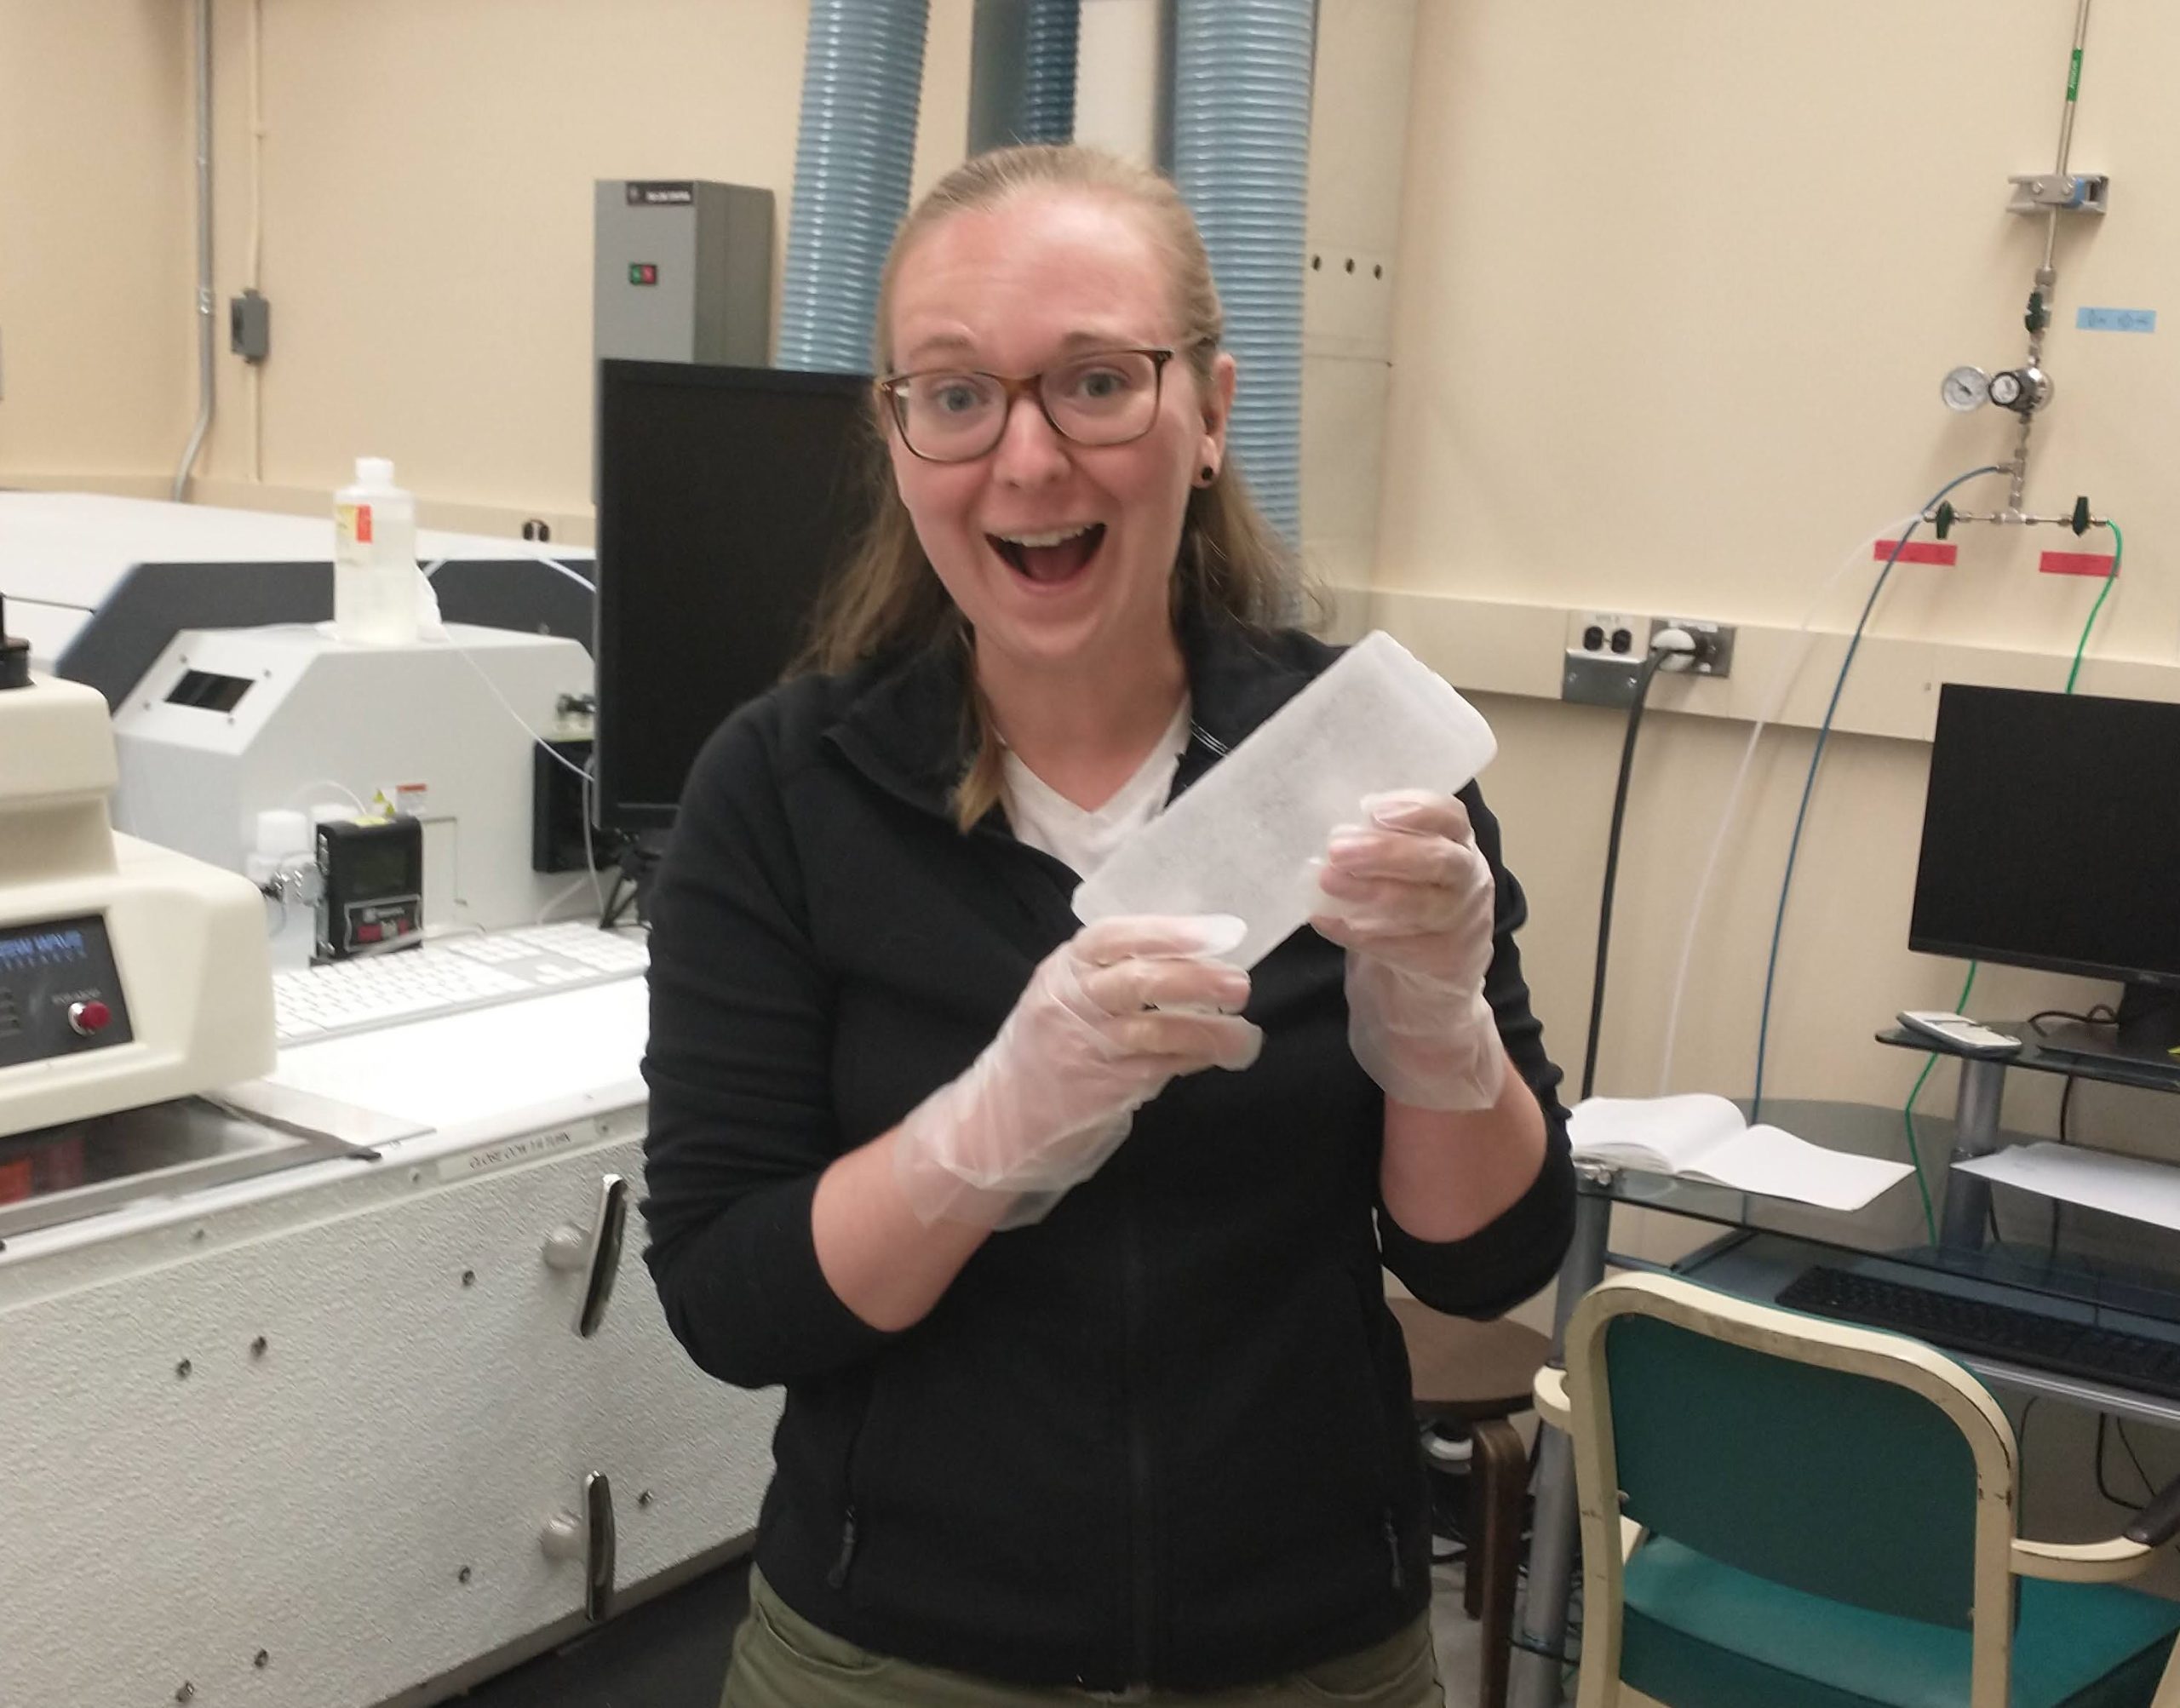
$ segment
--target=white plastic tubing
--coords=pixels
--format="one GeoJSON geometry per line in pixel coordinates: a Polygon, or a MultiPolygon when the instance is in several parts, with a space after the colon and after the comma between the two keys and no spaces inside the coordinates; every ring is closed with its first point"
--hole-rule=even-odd
{"type": "Polygon", "coordinates": [[[1730,837],[1741,798],[1764,731],[1776,723],[1818,638],[1812,627],[1834,587],[1858,565],[1867,566],[1873,544],[1896,539],[1920,517],[1913,511],[1864,538],[1820,585],[1796,628],[1797,644],[1778,678],[1772,696],[1753,724],[1738,765],[1720,811],[1683,935],[1667,1013],[1655,1095],[1665,1096],[1672,1090],[1678,1025],[1702,919],[1724,851],[1730,837]]]}

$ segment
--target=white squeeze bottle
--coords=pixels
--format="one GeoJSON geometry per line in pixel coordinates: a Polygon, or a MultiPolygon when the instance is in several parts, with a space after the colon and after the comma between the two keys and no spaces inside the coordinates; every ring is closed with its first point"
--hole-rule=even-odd
{"type": "Polygon", "coordinates": [[[393,484],[393,463],[384,458],[359,457],[354,484],[335,494],[335,633],[343,641],[367,645],[404,645],[418,639],[415,506],[412,494],[393,484]]]}

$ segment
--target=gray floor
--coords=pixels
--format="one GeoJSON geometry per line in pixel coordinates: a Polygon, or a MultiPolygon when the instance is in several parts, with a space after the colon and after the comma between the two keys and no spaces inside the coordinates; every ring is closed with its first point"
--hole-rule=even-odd
{"type": "Polygon", "coordinates": [[[1460,1566],[1435,1567],[1432,1625],[1439,1674],[1445,1685],[1445,1699],[1449,1708],[1473,1708],[1477,1701],[1481,1661],[1480,1626],[1464,1613],[1462,1601],[1463,1581],[1460,1566]]]}

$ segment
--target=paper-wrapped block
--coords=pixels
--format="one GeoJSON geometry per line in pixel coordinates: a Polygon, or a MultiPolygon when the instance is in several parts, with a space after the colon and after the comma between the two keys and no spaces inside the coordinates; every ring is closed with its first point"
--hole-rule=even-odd
{"type": "Polygon", "coordinates": [[[1362,822],[1364,796],[1403,788],[1454,793],[1472,781],[1496,753],[1494,739],[1483,717],[1448,684],[1383,632],[1374,632],[1351,649],[1154,820],[1125,842],[1075,893],[1074,910],[1085,923],[1118,915],[1229,914],[1245,920],[1248,935],[1228,959],[1249,968],[1321,908],[1316,875],[1308,863],[1323,854],[1334,826],[1362,822]]]}

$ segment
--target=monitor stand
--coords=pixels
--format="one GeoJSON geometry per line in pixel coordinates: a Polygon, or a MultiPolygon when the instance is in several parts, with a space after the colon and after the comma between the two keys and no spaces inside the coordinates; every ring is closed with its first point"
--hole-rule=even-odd
{"type": "Polygon", "coordinates": [[[2126,1062],[2157,1068],[2180,1075],[2180,993],[2131,980],[2124,985],[2115,1026],[2064,1022],[2035,1035],[2034,1043],[2039,1050],[2053,1054],[2126,1062]]]}

